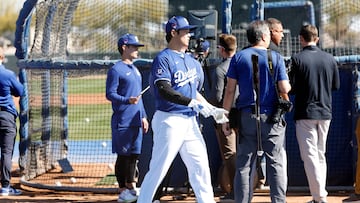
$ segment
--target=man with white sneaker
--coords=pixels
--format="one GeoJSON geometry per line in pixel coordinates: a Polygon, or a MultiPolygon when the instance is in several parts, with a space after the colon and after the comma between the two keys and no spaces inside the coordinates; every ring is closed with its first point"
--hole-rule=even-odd
{"type": "Polygon", "coordinates": [[[137,166],[138,158],[141,152],[141,148],[143,136],[148,130],[148,125],[147,116],[143,105],[142,96],[142,77],[137,67],[133,64],[133,60],[139,58],[138,51],[139,47],[145,46],[139,43],[137,36],[128,33],[120,37],[118,41],[118,50],[121,56],[121,61],[119,61],[112,67],[108,71],[106,82],[106,97],[112,104],[113,114],[111,119],[112,139],[112,152],[117,154],[115,166],[115,175],[119,185],[120,193],[118,198],[118,202],[135,202],[137,198],[136,184],[137,180],[137,166]]]}
{"type": "Polygon", "coordinates": [[[5,58],[4,50],[0,47],[0,110],[0,137],[1,159],[0,163],[1,165],[1,185],[2,187],[0,193],[1,196],[20,195],[21,191],[14,188],[10,185],[11,177],[12,159],[16,135],[17,134],[16,119],[18,115],[16,108],[14,103],[13,96],[17,97],[22,96],[23,92],[23,86],[17,79],[15,73],[5,68],[5,67],[2,63],[5,58]]]}

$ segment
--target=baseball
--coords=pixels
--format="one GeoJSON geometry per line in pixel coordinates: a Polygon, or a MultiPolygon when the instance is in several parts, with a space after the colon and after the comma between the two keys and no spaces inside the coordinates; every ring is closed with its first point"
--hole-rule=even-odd
{"type": "Polygon", "coordinates": [[[102,146],[105,148],[107,145],[107,143],[106,142],[102,142],[102,146]]]}
{"type": "Polygon", "coordinates": [[[108,167],[110,170],[114,170],[114,166],[111,162],[109,165],[108,163],[108,167]]]}
{"type": "Polygon", "coordinates": [[[60,181],[56,181],[55,184],[57,186],[62,186],[61,182],[60,181]]]}
{"type": "Polygon", "coordinates": [[[73,177],[70,178],[71,183],[76,183],[77,182],[75,178],[73,177]]]}
{"type": "Polygon", "coordinates": [[[89,123],[90,121],[90,119],[89,118],[85,118],[85,122],[89,123]]]}

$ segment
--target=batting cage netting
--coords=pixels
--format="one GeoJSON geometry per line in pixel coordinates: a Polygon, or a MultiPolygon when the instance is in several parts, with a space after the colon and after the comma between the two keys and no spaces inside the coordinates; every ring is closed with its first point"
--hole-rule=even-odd
{"type": "MultiPolygon", "coordinates": [[[[304,23],[314,23],[320,30],[320,47],[334,55],[339,62],[341,75],[341,90],[334,95],[334,118],[329,134],[328,154],[329,168],[329,186],[351,186],[353,182],[354,147],[352,143],[354,135],[354,121],[357,115],[357,83],[360,54],[360,4],[355,0],[269,1],[238,0],[218,2],[209,1],[167,0],[27,0],[20,11],[15,36],[16,56],[18,57],[19,77],[26,88],[26,95],[20,99],[20,122],[19,165],[24,174],[21,180],[22,184],[33,187],[60,190],[106,192],[116,192],[118,187],[114,172],[115,155],[111,150],[111,134],[110,121],[112,113],[111,103],[105,99],[105,83],[107,70],[120,58],[117,48],[117,39],[125,33],[134,33],[145,46],[140,49],[141,58],[134,63],[142,72],[144,89],[148,84],[148,77],[152,59],[158,51],[166,47],[164,24],[171,15],[182,15],[189,18],[190,23],[196,23],[203,28],[193,40],[191,46],[198,47],[199,38],[210,41],[212,63],[207,68],[205,75],[213,72],[218,59],[216,51],[216,40],[219,33],[227,31],[224,25],[230,21],[230,32],[238,38],[238,50],[248,45],[245,32],[246,26],[252,19],[274,17],[282,21],[284,29],[284,37],[280,47],[286,59],[301,49],[298,37],[299,28],[304,23]]],[[[299,154],[290,114],[288,115],[287,148],[289,164],[289,187],[306,186],[306,180],[299,154]]],[[[212,122],[205,119],[203,126],[204,137],[207,142],[213,182],[217,186],[221,181],[220,168],[221,160],[212,122]]],[[[143,151],[138,164],[139,172],[139,185],[148,168],[148,163],[151,157],[152,131],[144,135],[143,151]]],[[[176,161],[174,171],[169,184],[179,186],[186,182],[186,173],[180,161],[176,161]]],[[[154,111],[153,98],[148,91],[143,98],[150,121],[154,111]]]]}

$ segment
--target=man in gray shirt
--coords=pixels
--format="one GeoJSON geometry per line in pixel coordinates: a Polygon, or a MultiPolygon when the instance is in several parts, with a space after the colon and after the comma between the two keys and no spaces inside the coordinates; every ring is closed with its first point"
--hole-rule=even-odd
{"type": "MultiPolygon", "coordinates": [[[[218,43],[217,47],[219,55],[222,57],[222,62],[216,67],[215,72],[215,77],[212,84],[209,101],[214,105],[218,107],[222,107],[222,105],[226,84],[226,76],[229,66],[231,59],[236,52],[237,44],[235,36],[230,34],[220,34],[218,43]]],[[[215,128],[220,150],[222,156],[223,164],[221,168],[223,176],[221,177],[220,184],[223,190],[228,193],[223,199],[233,199],[233,181],[235,172],[236,152],[236,140],[237,132],[235,128],[236,124],[232,125],[231,133],[228,135],[224,135],[221,124],[215,124],[215,128]]],[[[236,122],[235,116],[237,111],[234,107],[230,113],[230,118],[229,116],[230,123],[236,122]]],[[[233,106],[235,106],[235,102],[234,100],[233,106]]]]}

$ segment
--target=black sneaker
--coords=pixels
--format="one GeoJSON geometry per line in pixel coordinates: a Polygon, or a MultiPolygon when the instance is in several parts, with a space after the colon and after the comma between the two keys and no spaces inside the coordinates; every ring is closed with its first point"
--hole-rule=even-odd
{"type": "Polygon", "coordinates": [[[313,200],[310,201],[306,203],[325,203],[327,202],[320,201],[320,202],[313,200]]]}
{"type": "Polygon", "coordinates": [[[234,194],[235,193],[232,192],[228,193],[224,196],[220,197],[220,200],[234,200],[234,194]]]}
{"type": "Polygon", "coordinates": [[[352,194],[347,198],[343,200],[343,203],[351,202],[354,203],[360,203],[360,194],[352,193],[354,194],[352,194]]]}

